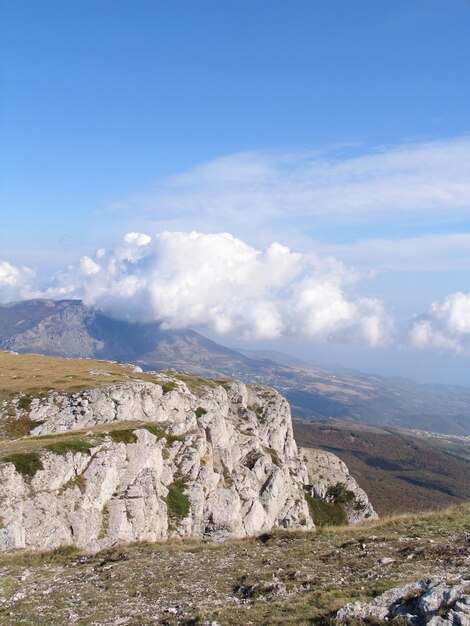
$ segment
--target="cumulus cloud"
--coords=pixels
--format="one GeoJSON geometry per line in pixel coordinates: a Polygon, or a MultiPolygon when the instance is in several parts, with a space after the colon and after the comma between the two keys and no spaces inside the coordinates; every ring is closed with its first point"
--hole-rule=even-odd
{"type": "MultiPolygon", "coordinates": [[[[221,335],[228,334],[249,339],[275,339],[283,337],[303,337],[315,340],[365,344],[372,346],[384,345],[397,338],[393,321],[380,300],[358,296],[355,287],[364,275],[334,258],[310,253],[295,252],[275,241],[261,251],[227,232],[211,233],[166,231],[154,236],[135,232],[128,233],[111,249],[99,248],[94,255],[86,256],[53,275],[42,289],[35,287],[35,271],[30,267],[16,266],[6,261],[0,262],[0,301],[8,301],[36,297],[76,297],[117,319],[146,322],[157,321],[165,328],[204,327],[221,335]]],[[[428,312],[410,321],[405,343],[417,348],[436,348],[470,355],[470,293],[456,292],[432,304],[428,312]]],[[[461,241],[451,234],[451,242],[461,241]]]]}
{"type": "Polygon", "coordinates": [[[35,294],[32,288],[32,282],[35,276],[35,271],[31,268],[24,266],[15,266],[7,261],[0,261],[0,301],[12,301],[31,297],[35,294]]]}
{"type": "Polygon", "coordinates": [[[48,291],[49,295],[74,295],[114,317],[136,321],[159,321],[167,328],[179,328],[191,326],[205,326],[220,334],[233,333],[249,338],[274,338],[293,335],[325,340],[360,341],[376,346],[387,341],[392,328],[392,322],[379,300],[355,297],[349,294],[359,275],[333,258],[320,258],[313,254],[300,254],[274,242],[262,252],[228,233],[205,234],[194,232],[164,232],[153,237],[139,233],[129,233],[111,250],[98,250],[94,257],[84,257],[76,265],[56,274],[48,291]]]}
{"type": "Polygon", "coordinates": [[[470,354],[470,293],[457,292],[447,296],[443,301],[433,303],[428,313],[414,320],[410,329],[409,338],[412,345],[419,348],[430,347],[453,350],[458,353],[470,354]]]}

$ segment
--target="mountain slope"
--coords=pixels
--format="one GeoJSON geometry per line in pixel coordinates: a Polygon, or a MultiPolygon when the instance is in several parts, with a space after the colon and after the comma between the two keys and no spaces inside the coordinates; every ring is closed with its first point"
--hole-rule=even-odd
{"type": "Polygon", "coordinates": [[[63,356],[100,358],[127,361],[140,365],[144,369],[175,368],[206,376],[231,376],[252,383],[267,384],[285,395],[291,404],[294,415],[317,419],[334,417],[398,428],[412,428],[470,436],[470,388],[444,385],[420,385],[404,379],[390,379],[362,374],[338,368],[307,363],[276,353],[239,352],[216,343],[191,330],[163,330],[158,323],[145,324],[114,320],[76,300],[31,300],[0,306],[0,349],[63,356]]]}
{"type": "Polygon", "coordinates": [[[22,352],[33,352],[58,356],[100,358],[138,362],[153,367],[174,367],[190,365],[205,371],[220,371],[224,364],[240,360],[246,368],[250,366],[250,359],[230,349],[219,345],[191,330],[162,330],[159,323],[132,323],[113,319],[92,308],[85,306],[78,300],[46,300],[38,299],[8,304],[0,306],[0,349],[22,352]]]}
{"type": "Polygon", "coordinates": [[[296,419],[293,423],[295,438],[300,446],[320,448],[333,453],[343,460],[358,483],[367,493],[374,507],[380,515],[413,511],[419,512],[431,508],[438,508],[470,500],[470,462],[464,452],[470,453],[470,441],[463,441],[460,450],[455,442],[447,448],[435,446],[434,440],[421,438],[406,432],[400,432],[339,420],[325,420],[317,421],[296,419]]]}

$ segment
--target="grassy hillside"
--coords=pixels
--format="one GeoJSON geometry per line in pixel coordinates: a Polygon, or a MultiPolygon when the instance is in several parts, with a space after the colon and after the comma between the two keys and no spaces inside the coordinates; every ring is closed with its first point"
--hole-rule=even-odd
{"type": "Polygon", "coordinates": [[[227,541],[221,544],[193,540],[155,544],[141,544],[119,547],[93,556],[81,555],[66,549],[44,554],[16,553],[0,557],[0,576],[3,582],[0,594],[0,625],[49,626],[68,624],[193,625],[210,624],[212,620],[223,625],[328,625],[335,611],[349,601],[357,599],[367,600],[389,588],[423,577],[446,576],[449,580],[468,570],[470,563],[464,531],[470,527],[470,506],[462,505],[442,512],[396,517],[355,527],[329,528],[319,532],[289,533],[280,531],[245,540],[227,541]],[[391,559],[386,565],[381,559],[391,559]]]}
{"type": "MultiPolygon", "coordinates": [[[[140,380],[160,385],[165,393],[175,387],[175,382],[168,381],[164,372],[156,373],[146,373],[138,371],[134,366],[119,362],[89,359],[66,359],[59,357],[30,354],[17,354],[0,351],[0,456],[4,448],[18,447],[35,449],[42,444],[38,440],[44,438],[38,438],[14,444],[2,443],[2,438],[7,440],[27,436],[37,424],[28,418],[33,398],[45,398],[51,391],[72,394],[85,389],[100,387],[115,383],[140,380]]],[[[183,382],[193,391],[197,393],[216,383],[199,377],[178,372],[171,371],[172,379],[177,378],[183,382]]],[[[97,427],[90,430],[97,434],[103,430],[97,427]]],[[[81,435],[75,432],[72,437],[81,435]]],[[[135,423],[134,429],[141,424],[135,423]]]]}
{"type": "Polygon", "coordinates": [[[339,420],[317,421],[294,420],[294,434],[298,445],[329,450],[340,457],[347,465],[351,473],[368,495],[379,515],[401,512],[422,511],[432,507],[439,508],[470,499],[470,465],[465,447],[458,454],[456,444],[451,450],[443,443],[402,433],[339,420]]]}
{"type": "Polygon", "coordinates": [[[155,382],[155,377],[150,374],[136,372],[134,367],[123,363],[85,359],[68,359],[32,354],[16,354],[0,351],[0,438],[15,438],[29,435],[30,430],[38,424],[29,420],[29,411],[33,399],[47,396],[52,391],[72,393],[88,388],[102,386],[117,382],[123,382],[131,380],[143,380],[155,382]]]}
{"type": "MultiPolygon", "coordinates": [[[[0,556],[0,625],[50,626],[67,624],[200,626],[216,621],[219,625],[275,625],[288,624],[328,626],[335,611],[350,600],[370,598],[388,588],[419,578],[445,574],[449,579],[470,568],[465,531],[470,530],[470,506],[464,504],[448,510],[397,517],[354,527],[322,528],[315,532],[273,532],[251,539],[218,543],[193,540],[119,546],[95,556],[79,554],[69,547],[42,554],[21,552],[0,556]]],[[[418,510],[470,498],[469,461],[448,454],[445,442],[431,445],[408,435],[337,421],[323,423],[295,421],[295,434],[300,444],[331,449],[344,459],[380,513],[410,509],[418,510]]],[[[115,362],[0,353],[0,401],[4,409],[0,423],[4,436],[0,443],[0,459],[11,458],[27,476],[38,469],[39,453],[44,447],[59,455],[71,449],[85,451],[108,433],[113,440],[130,442],[135,427],[156,427],[140,422],[105,424],[72,432],[26,438],[28,420],[9,413],[13,401],[25,416],[32,399],[53,390],[71,393],[84,388],[137,379],[163,384],[158,375],[138,373],[130,366],[115,362]],[[24,433],[13,430],[20,425],[26,428],[24,433]]],[[[177,374],[195,393],[218,382],[205,381],[193,375],[177,374]]],[[[159,424],[157,436],[167,437],[164,424],[159,424]]]]}
{"type": "Polygon", "coordinates": [[[7,397],[20,393],[34,395],[51,390],[58,391],[73,391],[84,388],[97,386],[134,379],[154,380],[150,375],[136,372],[133,366],[123,363],[90,359],[67,359],[50,356],[31,354],[16,354],[0,351],[0,397],[7,397]]]}

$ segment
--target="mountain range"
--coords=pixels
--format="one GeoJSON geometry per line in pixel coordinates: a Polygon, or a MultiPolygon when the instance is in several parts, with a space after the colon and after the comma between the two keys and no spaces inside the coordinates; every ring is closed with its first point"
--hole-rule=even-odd
{"type": "Polygon", "coordinates": [[[0,305],[0,349],[26,353],[35,353],[71,357],[83,357],[126,361],[139,365],[145,370],[172,368],[210,377],[235,377],[247,382],[267,384],[275,388],[288,398],[295,416],[314,419],[339,418],[386,427],[416,429],[461,435],[470,435],[470,388],[448,385],[423,385],[404,379],[375,376],[326,365],[307,362],[275,352],[234,350],[221,345],[192,330],[166,330],[158,323],[134,323],[114,319],[78,300],[59,300],[36,299],[0,305]]]}

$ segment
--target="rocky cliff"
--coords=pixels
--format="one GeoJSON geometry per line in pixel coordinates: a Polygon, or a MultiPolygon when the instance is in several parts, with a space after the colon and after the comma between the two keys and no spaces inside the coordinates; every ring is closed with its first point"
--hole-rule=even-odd
{"type": "Polygon", "coordinates": [[[329,503],[338,505],[345,513],[348,523],[357,523],[369,519],[377,519],[378,517],[364,490],[360,488],[356,481],[350,474],[348,468],[344,462],[331,452],[322,450],[302,447],[299,451],[307,469],[308,483],[305,487],[308,494],[312,497],[329,503]]]}
{"type": "Polygon", "coordinates": [[[161,540],[173,536],[226,538],[252,535],[276,528],[313,528],[317,513],[310,503],[320,498],[329,501],[331,487],[348,494],[354,489],[353,522],[375,514],[340,459],[327,454],[330,471],[322,487],[325,452],[305,450],[300,458],[293,436],[289,405],[283,397],[268,387],[227,380],[213,381],[174,371],[143,373],[139,367],[113,362],[0,353],[0,435],[5,435],[0,444],[0,551],[20,548],[45,549],[72,544],[92,552],[120,543],[161,540]]]}
{"type": "Polygon", "coordinates": [[[31,437],[3,442],[0,469],[0,549],[7,550],[17,548],[49,548],[70,544],[93,551],[122,542],[153,541],[173,536],[241,537],[265,531],[277,526],[288,528],[313,526],[303,494],[306,471],[297,454],[287,402],[273,390],[232,381],[211,382],[182,374],[144,374],[146,380],[135,379],[74,392],[54,391],[42,392],[36,397],[21,395],[3,401],[3,408],[13,420],[30,419],[31,437]]]}

